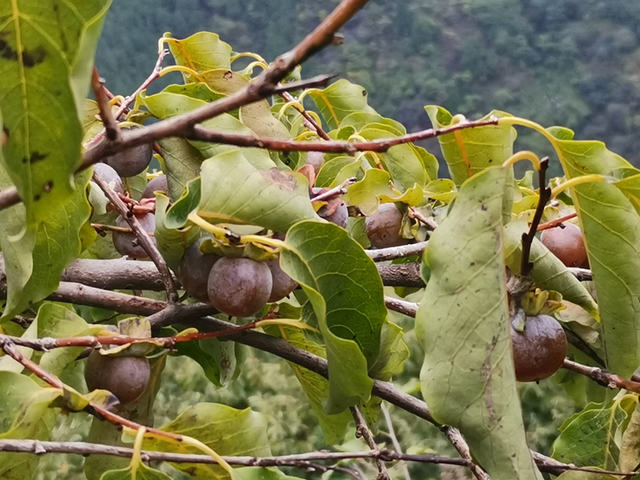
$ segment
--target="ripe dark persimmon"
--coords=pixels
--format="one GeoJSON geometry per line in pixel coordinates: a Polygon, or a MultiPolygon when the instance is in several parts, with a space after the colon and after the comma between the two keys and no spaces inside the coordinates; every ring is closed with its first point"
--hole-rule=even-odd
{"type": "MultiPolygon", "coordinates": [[[[148,254],[138,243],[136,235],[132,232],[123,232],[113,231],[112,236],[113,242],[116,249],[120,254],[136,259],[147,258],[148,254]]],[[[155,214],[149,213],[137,217],[144,230],[149,233],[153,233],[155,229],[155,214]]],[[[129,228],[127,221],[120,215],[116,220],[116,226],[120,227],[129,228]]],[[[155,237],[151,237],[151,242],[156,243],[155,237]]]]}
{"type": "Polygon", "coordinates": [[[291,277],[284,272],[280,266],[279,259],[278,259],[265,262],[270,270],[272,275],[272,288],[268,302],[275,302],[280,300],[289,295],[299,285],[291,277]]]}
{"type": "Polygon", "coordinates": [[[380,204],[377,214],[369,216],[365,219],[365,231],[373,248],[384,248],[397,246],[407,244],[409,240],[401,236],[400,232],[403,216],[394,203],[380,204]]]}
{"type": "Polygon", "coordinates": [[[208,303],[209,302],[208,289],[208,279],[212,266],[222,257],[214,254],[205,254],[200,249],[200,245],[208,238],[200,238],[190,245],[185,252],[178,270],[178,277],[185,291],[197,300],[208,303]]]}
{"type": "Polygon", "coordinates": [[[98,351],[92,351],[87,360],[85,367],[85,380],[90,391],[97,389],[107,390],[114,394],[122,404],[133,402],[141,396],[149,384],[150,374],[150,367],[146,357],[101,355],[98,351]]]}
{"type": "Polygon", "coordinates": [[[258,262],[248,258],[229,258],[225,257],[217,261],[212,267],[208,280],[208,295],[211,304],[221,312],[231,316],[246,317],[253,315],[261,310],[267,303],[272,291],[273,279],[270,269],[265,262],[258,262]]]}
{"type": "Polygon", "coordinates": [[[559,259],[568,267],[575,267],[588,268],[588,258],[583,235],[579,226],[571,223],[566,223],[561,226],[555,227],[550,229],[544,230],[541,236],[541,242],[559,259]]]}
{"type": "MultiPolygon", "coordinates": [[[[132,177],[144,171],[149,165],[153,156],[153,145],[151,143],[134,146],[104,158],[103,162],[107,164],[117,171],[121,177],[132,177]]],[[[123,128],[123,130],[128,130],[133,127],[128,128],[123,128]]]]}
{"type": "Polygon", "coordinates": [[[123,194],[125,193],[124,186],[123,182],[118,173],[110,166],[104,163],[96,163],[93,167],[96,174],[109,184],[109,185],[116,193],[123,194]]]}
{"type": "Polygon", "coordinates": [[[548,315],[539,315],[526,318],[523,332],[519,332],[511,326],[511,337],[516,379],[521,382],[532,382],[542,380],[551,376],[562,366],[567,352],[567,341],[563,328],[556,319],[548,315]]]}
{"type": "Polygon", "coordinates": [[[142,194],[142,198],[155,198],[155,192],[160,191],[168,197],[169,193],[167,179],[166,175],[160,175],[155,177],[148,182],[146,187],[142,194]]]}

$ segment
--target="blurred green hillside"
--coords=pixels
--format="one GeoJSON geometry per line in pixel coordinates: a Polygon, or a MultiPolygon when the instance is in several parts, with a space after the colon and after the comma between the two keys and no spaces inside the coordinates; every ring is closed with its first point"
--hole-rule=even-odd
{"type": "MultiPolygon", "coordinates": [[[[634,132],[640,125],[640,42],[640,2],[633,0],[373,0],[344,28],[345,44],[327,50],[304,65],[304,76],[334,72],[369,89],[372,104],[381,114],[398,119],[411,131],[431,126],[422,106],[435,103],[474,118],[496,108],[534,120],[546,126],[561,125],[575,129],[578,138],[600,139],[637,166],[640,142],[634,132]]],[[[109,87],[117,93],[129,94],[146,78],[155,63],[158,38],[168,30],[176,37],[184,37],[201,30],[215,31],[238,51],[254,51],[271,60],[301,39],[337,4],[338,0],[297,1],[279,0],[114,0],[99,48],[98,66],[109,87]]],[[[525,137],[523,146],[532,146],[533,139],[525,137]]]]}

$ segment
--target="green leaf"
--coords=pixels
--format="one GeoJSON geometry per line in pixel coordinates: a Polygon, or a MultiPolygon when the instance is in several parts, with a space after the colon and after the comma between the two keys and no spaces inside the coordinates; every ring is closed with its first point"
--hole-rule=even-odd
{"type": "Polygon", "coordinates": [[[236,480],[303,480],[298,477],[289,476],[274,468],[246,467],[235,469],[234,476],[236,480]]]}
{"type": "MultiPolygon", "coordinates": [[[[516,138],[516,132],[514,128],[508,125],[486,126],[462,130],[438,137],[441,148],[452,178],[458,186],[470,177],[469,172],[473,175],[491,166],[499,166],[513,154],[513,144],[516,138]]],[[[425,109],[435,129],[440,129],[451,125],[453,117],[446,109],[436,106],[426,106],[425,109]]],[[[498,117],[511,116],[504,112],[492,111],[481,120],[488,119],[493,116],[498,117]]]]}
{"type": "MultiPolygon", "coordinates": [[[[197,72],[202,72],[214,69],[223,69],[230,70],[231,66],[231,55],[232,49],[230,45],[225,42],[221,41],[217,34],[208,32],[199,32],[185,39],[181,40],[170,38],[170,34],[164,34],[165,41],[169,44],[171,52],[175,59],[176,65],[185,66],[197,72]]],[[[189,74],[183,73],[186,81],[194,81],[189,74]]]]}
{"type": "Polygon", "coordinates": [[[227,341],[223,342],[215,338],[211,338],[194,342],[181,342],[177,344],[177,354],[189,357],[197,362],[202,368],[208,380],[218,387],[224,387],[232,380],[236,372],[237,365],[236,352],[236,344],[227,341]]]}
{"type": "Polygon", "coordinates": [[[199,215],[213,222],[224,223],[252,224],[283,232],[295,223],[302,220],[319,219],[314,210],[309,197],[307,179],[297,172],[283,172],[273,168],[266,171],[257,169],[249,163],[241,151],[237,150],[218,155],[205,161],[202,166],[202,193],[198,211],[199,215]]]}
{"type": "MultiPolygon", "coordinates": [[[[48,440],[54,422],[53,410],[48,409],[49,405],[61,395],[60,390],[40,387],[33,379],[21,374],[10,372],[0,372],[0,425],[0,439],[27,439],[48,440]]],[[[0,456],[0,477],[4,480],[22,480],[26,478],[32,478],[40,458],[36,455],[19,455],[9,452],[2,452],[0,456]]]]}
{"type": "Polygon", "coordinates": [[[404,335],[403,329],[399,326],[387,320],[382,327],[381,334],[380,353],[375,363],[369,370],[369,375],[373,378],[385,381],[391,381],[393,376],[402,372],[404,362],[409,358],[410,354],[409,349],[403,339],[404,335]]]}
{"type": "MultiPolygon", "coordinates": [[[[35,322],[37,326],[38,338],[68,338],[83,335],[93,335],[102,330],[102,326],[90,326],[68,306],[48,302],[44,302],[39,309],[35,322]]],[[[39,365],[48,372],[58,377],[64,370],[69,365],[84,351],[84,347],[67,347],[54,349],[44,353],[40,359],[39,365]]]]}
{"type": "MultiPolygon", "coordinates": [[[[416,151],[408,144],[402,144],[391,147],[387,152],[377,154],[386,169],[390,173],[397,188],[404,191],[412,187],[416,184],[420,186],[424,186],[432,179],[428,176],[421,159],[416,151]]],[[[390,132],[380,129],[368,127],[360,131],[360,135],[367,140],[374,140],[391,137],[390,132]]]]}
{"type": "MultiPolygon", "coordinates": [[[[329,397],[329,381],[323,377],[292,362],[288,362],[301,385],[308,399],[312,409],[317,417],[325,438],[325,442],[330,445],[339,442],[345,435],[348,425],[353,420],[349,411],[344,411],[338,414],[326,414],[323,404],[329,397]]],[[[326,348],[306,338],[302,330],[286,327],[282,329],[286,336],[286,340],[293,345],[320,357],[326,358],[326,348]]]]}
{"type": "MultiPolygon", "coordinates": [[[[7,371],[17,373],[21,373],[24,369],[23,365],[7,355],[0,356],[0,371],[7,371]]],[[[20,338],[32,340],[38,338],[38,330],[37,319],[36,318],[20,336],[20,338]]],[[[34,350],[30,348],[18,346],[17,350],[28,359],[33,358],[34,350]]],[[[3,334],[11,334],[11,332],[7,332],[7,326],[12,325],[10,323],[3,325],[3,334]]]]}
{"type": "Polygon", "coordinates": [[[431,273],[416,319],[417,334],[426,354],[421,376],[422,392],[435,420],[459,428],[469,444],[472,454],[494,480],[511,480],[515,478],[541,479],[527,447],[511,352],[509,317],[505,279],[505,267],[502,249],[502,206],[510,170],[497,167],[486,169],[463,184],[449,214],[431,236],[423,259],[431,273]]]}
{"type": "Polygon", "coordinates": [[[383,298],[383,287],[375,265],[359,244],[349,237],[345,230],[330,223],[300,222],[292,227],[286,235],[286,245],[281,254],[281,265],[284,271],[300,284],[310,300],[326,345],[329,373],[329,399],[327,407],[327,413],[338,413],[362,400],[366,402],[370,398],[372,382],[367,373],[378,357],[380,346],[380,333],[387,314],[383,298]]]}
{"type": "Polygon", "coordinates": [[[131,466],[120,470],[111,470],[104,473],[100,480],[171,480],[170,476],[163,472],[146,466],[144,463],[140,462],[134,476],[132,470],[131,466]]]}
{"type": "Polygon", "coordinates": [[[363,87],[353,84],[345,79],[341,79],[324,89],[311,89],[307,90],[308,94],[315,103],[327,125],[332,129],[338,128],[342,120],[351,114],[357,112],[376,114],[375,110],[367,104],[368,93],[363,87]]]}
{"type": "Polygon", "coordinates": [[[36,3],[17,1],[4,4],[0,32],[3,42],[3,53],[0,57],[0,70],[2,74],[0,85],[0,108],[4,116],[4,128],[8,141],[3,150],[4,158],[0,159],[18,190],[25,206],[28,229],[23,235],[34,231],[40,223],[47,224],[60,215],[59,206],[68,201],[76,193],[72,176],[81,159],[81,143],[83,135],[80,119],[85,105],[84,99],[88,91],[95,49],[110,0],[70,0],[63,5],[53,0],[43,0],[36,3]]]}
{"type": "Polygon", "coordinates": [[[620,394],[608,405],[590,403],[583,411],[576,414],[566,421],[561,428],[561,433],[554,443],[552,457],[557,460],[566,463],[572,463],[581,467],[593,466],[609,470],[618,470],[618,462],[620,454],[618,439],[622,436],[623,425],[632,413],[637,403],[637,399],[632,395],[620,394]]]}
{"type": "MultiPolygon", "coordinates": [[[[221,404],[205,403],[199,403],[186,409],[174,420],[161,428],[161,430],[189,436],[197,439],[222,456],[234,456],[238,455],[255,456],[270,456],[270,451],[267,436],[267,420],[265,416],[249,409],[239,410],[221,404]]],[[[224,470],[217,466],[204,464],[171,464],[176,468],[198,479],[228,479],[229,475],[224,470]]],[[[183,444],[170,444],[164,441],[152,438],[144,440],[143,449],[149,449],[185,453],[203,453],[198,450],[183,444]]]]}
{"type": "MultiPolygon", "coordinates": [[[[7,304],[2,316],[3,320],[22,311],[30,305],[43,299],[56,290],[63,270],[80,255],[81,247],[80,230],[89,218],[91,211],[85,190],[89,180],[90,172],[84,172],[76,176],[75,190],[72,196],[56,205],[56,213],[45,222],[38,223],[35,229],[25,228],[26,212],[22,203],[0,211],[0,243],[4,257],[7,274],[7,304]]],[[[0,188],[8,184],[4,171],[0,167],[0,188]]]]}
{"type": "Polygon", "coordinates": [[[394,136],[399,136],[407,134],[406,129],[401,123],[389,118],[383,117],[377,113],[358,111],[343,118],[340,123],[340,129],[349,126],[353,126],[356,132],[361,131],[364,127],[375,124],[376,128],[381,128],[389,132],[394,136]]]}
{"type": "Polygon", "coordinates": [[[338,156],[324,162],[316,178],[315,186],[320,187],[332,187],[340,184],[350,177],[355,177],[359,171],[364,158],[360,157],[356,158],[348,156],[338,156]]]}
{"type": "MultiPolygon", "coordinates": [[[[606,364],[608,369],[624,377],[631,377],[640,363],[640,349],[636,348],[640,341],[640,277],[637,273],[640,269],[640,217],[626,195],[614,185],[603,182],[578,185],[571,192],[584,235],[597,296],[606,354],[606,364]]],[[[572,178],[590,174],[609,175],[613,170],[632,166],[621,157],[608,150],[603,143],[594,141],[572,141],[573,134],[570,130],[556,128],[549,131],[555,140],[566,176],[572,178]]]]}
{"type": "Polygon", "coordinates": [[[159,140],[158,142],[162,151],[161,167],[163,172],[167,177],[167,183],[171,200],[176,201],[182,194],[187,183],[200,175],[200,166],[204,158],[195,147],[192,146],[189,142],[181,138],[173,137],[159,140]]]}
{"type": "MultiPolygon", "coordinates": [[[[177,271],[185,251],[199,236],[199,229],[191,227],[191,225],[179,228],[171,228],[167,223],[169,199],[161,193],[156,195],[156,223],[154,235],[158,249],[162,255],[167,264],[173,271],[177,271]]],[[[180,204],[173,204],[175,206],[180,204]]]]}
{"type": "Polygon", "coordinates": [[[358,206],[365,215],[371,215],[375,213],[380,203],[398,202],[402,202],[412,206],[416,206],[422,201],[424,193],[421,187],[417,184],[402,193],[394,189],[391,185],[391,177],[388,172],[378,169],[369,169],[366,173],[363,179],[350,186],[343,198],[348,205],[353,205],[358,206]]]}
{"type": "Polygon", "coordinates": [[[604,474],[587,472],[577,471],[566,471],[559,476],[556,480],[618,480],[621,478],[618,476],[604,474]]]}
{"type": "MultiPolygon", "coordinates": [[[[563,298],[582,307],[594,317],[598,318],[597,305],[587,290],[557,257],[553,254],[535,237],[532,243],[529,259],[534,266],[530,276],[539,288],[547,290],[553,290],[562,294],[563,298]]],[[[526,221],[513,221],[506,225],[504,238],[505,246],[505,257],[507,266],[515,273],[520,273],[522,250],[522,234],[528,231],[528,225],[526,221]]]]}
{"type": "Polygon", "coordinates": [[[188,215],[196,209],[201,199],[201,179],[198,177],[188,181],[181,196],[167,211],[164,221],[164,228],[171,229],[179,229],[184,227],[187,222],[188,215]]]}

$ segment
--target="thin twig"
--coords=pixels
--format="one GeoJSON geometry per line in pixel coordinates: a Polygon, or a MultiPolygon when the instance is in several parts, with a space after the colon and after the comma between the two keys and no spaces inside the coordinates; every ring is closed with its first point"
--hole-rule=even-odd
{"type": "MultiPolygon", "coordinates": [[[[389,436],[391,440],[395,450],[399,454],[403,454],[402,449],[394,430],[393,423],[389,412],[384,403],[383,402],[380,406],[383,415],[389,432],[389,436]]],[[[411,480],[410,474],[407,466],[404,462],[401,466],[404,474],[405,480],[411,480]]]]}
{"type": "Polygon", "coordinates": [[[434,218],[425,216],[415,207],[410,207],[408,210],[410,217],[414,218],[424,225],[430,230],[435,230],[438,226],[438,225],[434,218]]]}
{"type": "Polygon", "coordinates": [[[338,196],[342,195],[346,193],[346,188],[356,182],[357,178],[353,177],[347,179],[341,184],[324,192],[317,195],[311,199],[311,203],[316,202],[325,201],[338,196]]]}
{"type": "MultiPolygon", "coordinates": [[[[456,124],[440,129],[428,129],[406,135],[363,142],[337,141],[333,140],[325,141],[307,141],[285,140],[257,137],[253,135],[235,134],[216,131],[200,125],[195,125],[186,132],[186,137],[193,140],[247,147],[268,149],[274,151],[318,151],[328,153],[342,153],[353,154],[364,151],[385,152],[394,146],[436,137],[460,130],[497,124],[497,118],[479,121],[470,121],[456,124]]],[[[435,222],[429,222],[432,228],[436,228],[435,222]]],[[[152,137],[151,141],[157,139],[152,137]]]]}
{"type": "Polygon", "coordinates": [[[250,323],[234,327],[228,330],[214,332],[200,333],[198,332],[184,335],[169,337],[160,337],[142,338],[123,336],[83,336],[64,338],[47,338],[32,339],[16,337],[0,334],[0,342],[5,341],[9,341],[15,345],[45,352],[55,349],[69,347],[87,347],[97,349],[107,345],[129,345],[143,343],[151,343],[160,348],[171,349],[175,349],[176,344],[185,342],[202,340],[212,338],[216,338],[239,333],[248,330],[256,329],[258,320],[250,323]]]}
{"type": "Polygon", "coordinates": [[[326,87],[332,79],[336,77],[336,74],[330,75],[323,74],[307,79],[300,80],[283,84],[280,84],[274,88],[273,93],[283,96],[294,90],[300,90],[308,88],[322,87],[326,87]]]}
{"type": "Polygon", "coordinates": [[[529,261],[531,246],[544,211],[545,206],[551,197],[552,189],[546,185],[546,172],[548,168],[549,158],[545,157],[540,162],[540,167],[538,172],[539,178],[539,201],[532,221],[528,233],[522,234],[522,247],[521,270],[520,275],[527,277],[533,268],[533,263],[529,261]]]}
{"type": "Polygon", "coordinates": [[[116,120],[127,110],[129,105],[134,101],[138,94],[147,88],[154,81],[158,78],[160,73],[162,69],[162,64],[165,58],[169,53],[167,49],[160,51],[157,61],[152,72],[146,80],[130,95],[124,99],[115,115],[116,120]]]}
{"type": "Polygon", "coordinates": [[[567,269],[579,280],[582,281],[589,281],[593,280],[593,278],[591,270],[582,268],[577,268],[571,267],[567,269]]]}
{"type": "MultiPolygon", "coordinates": [[[[99,234],[107,231],[127,233],[133,233],[133,229],[126,227],[121,227],[109,225],[95,223],[91,223],[92,228],[99,234]]],[[[149,236],[154,236],[154,232],[147,232],[149,236]]]]}
{"type": "MultiPolygon", "coordinates": [[[[420,455],[402,454],[387,450],[376,450],[359,452],[327,452],[323,451],[268,457],[226,456],[222,458],[231,465],[253,467],[284,467],[315,468],[319,466],[306,463],[323,461],[336,462],[353,459],[366,459],[379,458],[386,462],[400,461],[433,464],[451,465],[469,467],[469,460],[433,455],[420,455]]],[[[38,455],[53,454],[73,454],[85,456],[94,455],[106,455],[127,458],[131,458],[134,453],[134,448],[82,442],[63,442],[13,439],[1,439],[0,444],[0,452],[29,453],[38,455]]],[[[206,455],[165,452],[142,450],[141,459],[145,462],[161,461],[174,463],[217,464],[213,457],[206,455]]],[[[534,458],[542,471],[552,473],[560,473],[564,471],[577,471],[624,477],[636,475],[636,472],[618,472],[581,468],[568,464],[561,463],[539,454],[534,453],[534,458]]]]}
{"type": "Polygon", "coordinates": [[[384,297],[385,303],[388,309],[398,312],[411,317],[416,317],[419,304],[411,302],[387,296],[384,297]]]}
{"type": "Polygon", "coordinates": [[[593,380],[597,383],[605,387],[612,389],[625,389],[636,393],[640,393],[640,382],[628,380],[598,367],[592,367],[581,364],[568,359],[564,359],[563,368],[585,376],[593,380]]]}
{"type": "Polygon", "coordinates": [[[117,142],[120,137],[120,129],[112,113],[106,93],[103,85],[103,81],[99,75],[97,68],[94,65],[92,76],[92,81],[91,83],[94,95],[99,109],[99,113],[105,128],[105,133],[108,140],[112,142],[117,142]]]}
{"type": "MultiPolygon", "coordinates": [[[[377,451],[378,447],[372,433],[367,424],[358,406],[352,406],[350,410],[355,421],[356,425],[356,437],[364,439],[369,447],[373,451],[377,451]]],[[[376,458],[376,464],[378,471],[377,480],[391,480],[387,469],[382,459],[376,458]]]]}
{"type": "Polygon", "coordinates": [[[176,303],[179,297],[170,271],[167,265],[152,239],[137,219],[122,201],[117,194],[104,179],[94,172],[93,179],[103,191],[107,197],[116,208],[120,214],[130,226],[135,234],[140,245],[149,256],[156,266],[162,277],[166,289],[168,302],[170,303],[176,303]]]}
{"type": "Polygon", "coordinates": [[[577,213],[573,213],[554,220],[541,224],[537,227],[537,231],[539,232],[547,229],[554,228],[558,226],[567,221],[577,217],[577,213]]]}

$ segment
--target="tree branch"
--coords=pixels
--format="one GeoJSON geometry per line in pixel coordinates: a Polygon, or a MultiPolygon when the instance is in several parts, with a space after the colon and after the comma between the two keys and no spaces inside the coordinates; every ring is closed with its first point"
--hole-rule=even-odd
{"type": "Polygon", "coordinates": [[[368,256],[376,262],[385,261],[416,255],[421,255],[429,242],[425,241],[412,244],[379,249],[365,250],[368,256]]]}
{"type": "MultiPolygon", "coordinates": [[[[389,432],[389,436],[396,452],[402,454],[402,449],[394,430],[393,423],[391,417],[387,408],[384,403],[381,403],[380,407],[387,426],[389,432]]],[[[406,464],[402,465],[403,470],[403,474],[406,480],[411,480],[410,474],[406,464]]]]}
{"type": "Polygon", "coordinates": [[[552,189],[546,185],[546,173],[550,159],[546,157],[540,161],[540,165],[538,173],[539,177],[539,199],[529,231],[522,235],[522,248],[521,269],[520,274],[527,277],[533,268],[533,263],[529,261],[531,245],[535,236],[546,205],[550,199],[552,194],[552,189]]]}
{"type": "Polygon", "coordinates": [[[611,389],[625,389],[636,393],[640,393],[640,382],[628,380],[598,367],[592,367],[581,364],[568,359],[564,359],[563,368],[585,376],[589,378],[602,386],[611,389]]]}
{"type": "MultiPolygon", "coordinates": [[[[464,122],[440,129],[428,129],[402,136],[363,142],[333,141],[324,141],[318,142],[308,141],[280,140],[268,138],[262,138],[252,135],[234,134],[215,131],[199,125],[193,126],[186,134],[187,139],[245,147],[262,148],[274,151],[318,151],[328,153],[345,153],[352,154],[363,151],[386,152],[392,147],[398,145],[435,137],[456,131],[476,127],[497,124],[497,118],[489,120],[464,122]]],[[[430,227],[434,226],[430,220],[424,220],[430,227]]]]}
{"type": "Polygon", "coordinates": [[[135,216],[127,207],[115,191],[111,188],[107,182],[94,172],[93,179],[103,191],[110,201],[129,225],[135,234],[140,245],[149,256],[160,273],[164,285],[167,293],[168,302],[172,304],[178,302],[178,296],[172,275],[164,259],[151,238],[135,216]]]}
{"type": "MultiPolygon", "coordinates": [[[[356,425],[356,438],[364,438],[371,451],[377,451],[378,447],[372,433],[367,424],[360,410],[357,406],[352,406],[350,410],[355,421],[356,425]]],[[[375,458],[378,471],[377,480],[391,480],[387,469],[384,463],[380,458],[375,458]]]]}
{"type": "Polygon", "coordinates": [[[106,93],[104,88],[103,81],[99,75],[96,66],[93,67],[91,86],[98,105],[100,116],[104,125],[104,129],[106,136],[109,141],[116,142],[120,139],[120,129],[112,113],[106,93]]]}

